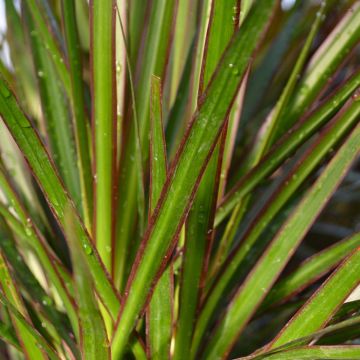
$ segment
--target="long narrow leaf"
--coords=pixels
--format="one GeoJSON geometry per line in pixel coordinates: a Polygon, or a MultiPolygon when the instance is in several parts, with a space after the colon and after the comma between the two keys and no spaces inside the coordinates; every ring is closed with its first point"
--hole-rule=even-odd
{"type": "Polygon", "coordinates": [[[37,75],[42,104],[43,113],[50,145],[52,155],[55,163],[64,182],[66,187],[74,200],[77,207],[81,212],[81,206],[79,192],[80,188],[79,179],[79,175],[75,150],[75,145],[73,137],[70,117],[67,100],[65,97],[64,92],[49,55],[41,42],[38,33],[33,29],[35,28],[31,18],[28,14],[26,5],[24,8],[25,18],[28,30],[31,35],[30,40],[33,56],[35,68],[37,75]],[[52,96],[55,92],[58,96],[52,96]]]}
{"type": "Polygon", "coordinates": [[[2,322],[0,322],[0,339],[8,344],[9,344],[14,347],[20,351],[21,351],[21,347],[18,340],[14,329],[10,327],[9,326],[9,325],[2,322]]]}
{"type": "Polygon", "coordinates": [[[112,258],[111,256],[113,224],[115,159],[115,141],[116,99],[114,91],[115,83],[115,46],[114,37],[115,15],[114,0],[109,0],[103,1],[97,0],[93,0],[90,8],[92,22],[91,26],[92,52],[92,90],[93,110],[94,146],[96,170],[95,175],[95,186],[96,190],[95,197],[96,212],[94,213],[95,239],[97,248],[100,256],[107,270],[110,271],[112,266],[112,258]]]}
{"type": "MultiPolygon", "coordinates": [[[[228,353],[233,343],[260,303],[294,252],[309,228],[334,192],[347,171],[359,153],[360,125],[358,125],[315,183],[295,210],[280,230],[267,250],[257,263],[253,271],[249,274],[244,283],[232,300],[227,312],[217,327],[204,355],[210,357],[221,357],[228,353]]],[[[360,111],[359,101],[355,101],[352,110],[356,119],[360,111]]]]}
{"type": "Polygon", "coordinates": [[[137,318],[144,306],[146,299],[139,295],[144,293],[148,294],[155,277],[159,270],[162,262],[166,262],[176,240],[176,236],[181,228],[198,184],[198,180],[202,173],[223,126],[225,117],[238,89],[241,78],[247,68],[249,60],[254,51],[272,12],[274,0],[266,0],[254,7],[242,26],[242,31],[236,33],[222,60],[221,64],[206,91],[207,97],[200,100],[200,106],[197,112],[178,155],[178,159],[169,174],[168,180],[163,189],[162,195],[152,218],[141,247],[138,253],[128,284],[123,308],[120,314],[118,325],[115,330],[113,341],[113,356],[118,357],[122,356],[128,339],[126,335],[133,327],[137,318]],[[234,75],[234,68],[238,69],[238,73],[234,75]]]}
{"type": "Polygon", "coordinates": [[[92,195],[92,181],[91,162],[89,148],[89,128],[85,111],[84,87],[82,77],[82,68],[80,48],[80,42],[77,27],[76,16],[75,1],[71,0],[62,0],[62,8],[64,23],[64,27],[68,52],[72,94],[71,98],[72,102],[73,117],[75,125],[75,136],[77,148],[78,159],[78,163],[80,174],[80,182],[82,194],[82,201],[84,216],[84,221],[86,226],[90,230],[92,215],[93,198],[92,195]]]}
{"type": "Polygon", "coordinates": [[[293,100],[290,104],[287,114],[282,121],[291,125],[296,119],[312,102],[319,94],[339,66],[344,60],[350,51],[360,40],[360,4],[357,1],[347,12],[344,17],[333,30],[314,55],[303,77],[298,85],[298,90],[293,100]]]}
{"type": "Polygon", "coordinates": [[[22,206],[16,194],[4,172],[0,168],[0,180],[1,188],[9,202],[14,209],[18,217],[18,220],[14,218],[7,208],[0,207],[0,211],[10,225],[18,223],[20,227],[25,235],[24,239],[28,240],[28,244],[34,251],[55,287],[66,309],[75,331],[76,331],[77,317],[72,298],[69,293],[69,289],[64,285],[64,281],[60,275],[58,270],[54,264],[53,258],[44,244],[40,232],[34,225],[31,219],[22,206]]]}
{"type": "Polygon", "coordinates": [[[268,348],[275,348],[295,339],[305,336],[318,330],[326,324],[330,319],[335,310],[342,304],[351,292],[360,282],[360,250],[355,250],[353,254],[348,257],[335,271],[321,287],[315,293],[309,300],[294,316],[271,344],[268,348]]]}
{"type": "MultiPolygon", "coordinates": [[[[2,253],[0,255],[0,278],[2,291],[4,292],[9,300],[16,308],[21,309],[23,315],[28,317],[25,307],[20,296],[11,276],[7,263],[6,263],[2,253]]],[[[18,321],[16,317],[12,320],[17,333],[20,342],[24,352],[30,359],[34,358],[39,359],[46,359],[45,355],[37,345],[36,341],[26,327],[24,327],[22,323],[18,321]]],[[[3,230],[1,228],[1,233],[3,230]]]]}
{"type": "Polygon", "coordinates": [[[268,294],[261,307],[263,309],[286,299],[301,291],[330,270],[353,250],[360,246],[360,235],[358,233],[314,255],[308,259],[291,274],[282,280],[272,288],[269,294],[268,294]]]}
{"type": "MultiPolygon", "coordinates": [[[[172,333],[173,309],[173,275],[171,264],[163,273],[156,286],[147,313],[148,338],[150,349],[150,357],[153,359],[169,359],[172,333]]],[[[166,149],[164,141],[164,137],[162,120],[161,83],[160,78],[152,77],[151,102],[150,129],[151,133],[150,150],[150,166],[151,170],[150,185],[150,212],[153,212],[166,179],[167,172],[166,155],[166,149]]]]}
{"type": "MultiPolygon", "coordinates": [[[[69,327],[62,314],[55,309],[53,301],[47,294],[31,271],[18,251],[15,245],[14,239],[9,236],[11,235],[3,233],[1,237],[0,242],[0,246],[7,260],[14,270],[17,279],[30,295],[33,301],[43,308],[44,312],[54,325],[57,331],[64,341],[65,340],[75,355],[78,351],[72,338],[69,334],[69,327]]],[[[4,221],[0,217],[0,222],[4,221]]],[[[26,233],[22,236],[27,237],[26,233]]]]}
{"type": "Polygon", "coordinates": [[[9,311],[12,317],[16,323],[18,328],[20,328],[22,333],[26,335],[26,340],[22,339],[24,341],[31,344],[33,351],[27,352],[28,348],[25,349],[26,356],[30,359],[45,359],[58,360],[59,357],[55,351],[34,327],[24,315],[23,313],[18,310],[19,309],[18,304],[14,305],[11,300],[6,297],[1,291],[0,294],[0,301],[9,311]]]}
{"type": "Polygon", "coordinates": [[[270,152],[263,159],[257,166],[241,179],[237,183],[229,193],[219,207],[215,221],[215,225],[218,225],[243,198],[248,193],[252,190],[265,178],[269,175],[303,143],[308,139],[325,124],[326,124],[358,87],[360,83],[360,73],[357,73],[333,95],[329,98],[315,111],[294,129],[279,144],[274,146],[270,152]]]}
{"type": "Polygon", "coordinates": [[[283,115],[287,105],[293,93],[298,77],[301,72],[310,51],[311,46],[318,31],[323,19],[326,2],[325,1],[321,3],[320,10],[317,12],[311,29],[304,45],[295,64],[288,81],[281,95],[274,108],[269,115],[264,124],[261,131],[259,133],[259,137],[256,142],[253,151],[250,155],[250,160],[251,166],[258,163],[260,159],[267,151],[274,139],[280,125],[279,123],[283,115]]]}
{"type": "MultiPolygon", "coordinates": [[[[185,226],[185,245],[179,301],[179,312],[177,322],[175,341],[174,359],[189,358],[192,335],[194,327],[196,310],[200,300],[202,275],[205,270],[206,258],[206,250],[210,248],[207,244],[212,235],[213,219],[217,198],[221,161],[222,157],[220,152],[224,151],[224,135],[222,135],[213,153],[202,178],[185,226]]],[[[237,1],[228,2],[218,1],[212,1],[211,14],[208,26],[202,66],[202,71],[199,88],[199,97],[207,86],[221,57],[233,34],[235,29],[233,21],[234,11],[237,1]]],[[[227,126],[223,132],[226,136],[227,126]]]]}
{"type": "Polygon", "coordinates": [[[76,232],[73,227],[74,225],[71,209],[66,216],[65,231],[69,242],[72,260],[76,290],[76,297],[78,306],[80,327],[80,339],[82,359],[87,360],[110,360],[110,349],[105,328],[105,325],[96,300],[92,281],[84,253],[75,236],[76,232]]]}
{"type": "MultiPolygon", "coordinates": [[[[136,120],[134,112],[132,121],[127,123],[125,130],[128,134],[128,141],[125,143],[121,159],[120,167],[118,213],[116,236],[115,267],[114,275],[117,286],[122,290],[125,285],[133,258],[130,254],[130,241],[134,237],[136,221],[138,213],[138,225],[141,235],[143,235],[145,212],[143,201],[144,195],[139,184],[144,181],[141,177],[140,167],[147,163],[149,155],[149,129],[151,76],[154,75],[164,79],[166,61],[172,26],[172,19],[176,3],[174,0],[165,1],[157,0],[152,2],[149,23],[145,43],[144,53],[141,60],[141,65],[135,89],[136,109],[136,120]]],[[[136,251],[138,242],[132,244],[136,251]]]]}
{"type": "Polygon", "coordinates": [[[303,156],[288,175],[277,187],[277,191],[273,193],[268,204],[262,210],[254,220],[248,224],[241,234],[241,240],[236,248],[229,254],[228,259],[224,262],[223,271],[219,273],[213,287],[210,291],[198,320],[193,346],[197,347],[199,342],[205,331],[207,324],[210,322],[212,314],[234,276],[243,276],[249,268],[248,264],[255,260],[263,250],[264,245],[257,245],[256,241],[279,211],[286,203],[305,180],[310,173],[316,168],[328,153],[354,126],[358,121],[357,117],[360,110],[357,102],[353,102],[344,114],[340,113],[318,139],[303,156]]]}
{"type": "MultiPolygon", "coordinates": [[[[64,211],[72,202],[65,190],[43,145],[34,129],[29,121],[22,112],[6,83],[0,79],[0,111],[1,115],[30,166],[54,214],[62,226],[64,226],[64,211]]],[[[79,239],[84,249],[95,284],[98,293],[111,315],[116,317],[120,307],[120,302],[117,294],[113,287],[97,253],[79,217],[75,215],[76,220],[75,224],[79,239]]]]}
{"type": "Polygon", "coordinates": [[[281,352],[276,353],[272,355],[267,355],[266,359],[280,360],[282,359],[287,360],[312,359],[335,359],[339,360],[344,359],[349,359],[353,360],[360,357],[360,346],[354,346],[349,345],[347,346],[316,346],[304,347],[292,350],[281,352]]]}
{"type": "Polygon", "coordinates": [[[252,358],[261,359],[271,354],[292,349],[295,349],[304,345],[302,344],[309,343],[314,341],[318,342],[324,337],[333,335],[340,332],[341,333],[352,327],[357,327],[360,322],[360,316],[356,316],[349,319],[343,321],[339,323],[325,327],[325,328],[304,337],[298,338],[284,345],[272,350],[260,353],[259,355],[255,354],[248,357],[252,358]]]}
{"type": "Polygon", "coordinates": [[[48,28],[45,20],[40,8],[36,2],[36,0],[28,0],[26,4],[36,25],[36,30],[41,37],[44,45],[53,61],[56,70],[65,88],[67,94],[71,94],[71,82],[69,74],[64,60],[64,56],[54,38],[48,28]]]}

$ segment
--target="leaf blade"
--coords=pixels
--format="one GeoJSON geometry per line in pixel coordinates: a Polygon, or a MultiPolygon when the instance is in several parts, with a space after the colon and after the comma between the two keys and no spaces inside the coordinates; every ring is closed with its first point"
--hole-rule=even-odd
{"type": "MultiPolygon", "coordinates": [[[[211,356],[215,357],[227,354],[238,334],[250,318],[262,299],[297,247],[311,224],[324,206],[358,154],[360,141],[360,125],[358,125],[351,134],[335,156],[278,233],[268,248],[233,299],[231,305],[215,331],[211,342],[208,346],[204,356],[211,356]]],[[[352,115],[356,117],[360,110],[359,102],[354,102],[355,104],[351,110],[352,115]]]]}
{"type": "Polygon", "coordinates": [[[180,229],[195,189],[197,178],[201,173],[218,137],[223,124],[223,120],[234,97],[240,82],[239,77],[245,72],[250,58],[272,12],[274,0],[267,0],[260,5],[254,7],[254,11],[248,16],[243,26],[243,31],[237,33],[223,58],[222,66],[218,68],[219,72],[212,80],[210,85],[206,91],[207,98],[199,109],[196,118],[189,130],[180,155],[176,165],[169,174],[168,179],[172,180],[163,189],[162,194],[166,195],[172,193],[171,197],[165,196],[155,210],[157,221],[148,229],[137,257],[128,285],[131,289],[126,298],[113,339],[113,356],[117,357],[123,354],[127,340],[127,336],[123,336],[134,326],[134,322],[144,305],[145,299],[141,299],[137,294],[148,292],[163,259],[171,250],[173,238],[180,229]],[[238,76],[234,76],[233,69],[228,67],[228,63],[238,67],[238,76]],[[239,59],[238,55],[240,49],[245,49],[239,59]],[[170,224],[169,215],[173,220],[170,224]],[[172,178],[174,172],[177,175],[172,178]],[[172,226],[170,230],[167,224],[172,226]]]}
{"type": "Polygon", "coordinates": [[[360,245],[360,234],[355,234],[348,238],[320,252],[305,260],[303,264],[298,267],[294,272],[287,277],[283,279],[271,289],[270,293],[268,294],[261,307],[263,309],[289,297],[304,289],[305,286],[307,286],[326,273],[345,257],[353,250],[360,245]]]}
{"type": "Polygon", "coordinates": [[[322,328],[329,320],[336,309],[340,306],[350,293],[360,282],[360,251],[357,249],[342,263],[308,301],[293,317],[268,348],[275,348],[293,340],[310,334],[322,328]]]}
{"type": "MultiPolygon", "coordinates": [[[[173,310],[173,274],[171,263],[165,270],[157,283],[147,311],[147,326],[149,350],[149,354],[152,359],[169,359],[172,334],[173,310]]],[[[160,196],[163,185],[165,182],[167,173],[166,154],[166,148],[162,120],[161,79],[153,75],[151,89],[150,140],[150,167],[151,171],[150,178],[150,212],[152,213],[160,196]]]]}

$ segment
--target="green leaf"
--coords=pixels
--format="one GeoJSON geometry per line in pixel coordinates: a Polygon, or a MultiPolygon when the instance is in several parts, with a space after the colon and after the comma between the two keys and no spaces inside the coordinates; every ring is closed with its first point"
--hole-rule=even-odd
{"type": "Polygon", "coordinates": [[[311,104],[316,98],[340,65],[348,55],[351,50],[360,41],[360,4],[356,2],[347,12],[344,17],[337,25],[315,53],[312,58],[305,72],[298,85],[296,95],[290,104],[283,122],[291,125],[311,104]]]}
{"type": "Polygon", "coordinates": [[[68,289],[63,279],[54,263],[54,257],[46,246],[40,233],[27,213],[20,202],[15,191],[11,185],[9,179],[0,167],[0,182],[1,188],[9,203],[15,211],[18,218],[17,220],[10,212],[8,208],[3,205],[0,206],[0,212],[10,226],[20,230],[19,231],[25,241],[24,245],[29,246],[37,256],[41,264],[45,270],[61,299],[67,312],[76,333],[77,327],[77,318],[74,305],[68,289]]]}
{"type": "MultiPolygon", "coordinates": [[[[39,332],[34,329],[33,325],[29,322],[28,315],[18,310],[19,308],[24,307],[19,302],[13,303],[12,297],[10,299],[0,290],[0,301],[9,311],[14,323],[15,328],[17,329],[17,333],[21,332],[21,338],[20,342],[27,357],[31,359],[45,359],[58,360],[59,358],[56,352],[40,334],[39,332]]],[[[20,296],[13,292],[11,296],[20,296]]],[[[4,275],[4,269],[1,274],[4,275]]],[[[3,258],[0,261],[3,262],[3,258]]]]}
{"type": "Polygon", "coordinates": [[[49,139],[50,147],[52,156],[62,178],[78,209],[81,210],[81,200],[79,194],[80,190],[79,177],[79,173],[76,164],[75,145],[72,132],[70,114],[68,111],[68,103],[62,87],[50,57],[40,39],[39,35],[34,29],[34,24],[31,18],[28,14],[27,7],[24,7],[24,13],[26,28],[31,35],[30,39],[35,69],[37,75],[42,105],[43,113],[49,139]],[[57,93],[57,96],[52,95],[57,93]]]}
{"type": "MultiPolygon", "coordinates": [[[[22,112],[6,83],[0,78],[0,113],[16,142],[30,166],[34,175],[43,191],[47,201],[60,225],[64,228],[64,211],[72,202],[65,190],[45,149],[42,143],[30,122],[22,112]]],[[[113,287],[96,251],[85,229],[81,220],[74,209],[76,219],[75,224],[78,237],[86,254],[86,258],[88,262],[90,270],[94,279],[95,286],[99,296],[110,313],[113,317],[117,316],[120,306],[120,302],[117,294],[113,287]]]]}
{"type": "MultiPolygon", "coordinates": [[[[29,322],[29,318],[26,309],[22,301],[21,297],[13,280],[10,274],[10,271],[2,253],[0,253],[0,283],[2,291],[1,297],[6,296],[11,304],[22,312],[23,316],[26,316],[29,322]]],[[[45,355],[37,345],[37,342],[33,335],[23,323],[16,317],[12,317],[13,324],[16,330],[19,340],[24,352],[29,358],[34,359],[46,359],[45,355]]],[[[0,231],[3,232],[3,230],[1,227],[0,231]]]]}
{"type": "MultiPolygon", "coordinates": [[[[136,233],[135,228],[137,218],[136,213],[138,213],[138,226],[141,237],[143,234],[145,209],[142,203],[143,194],[139,190],[139,181],[144,182],[140,175],[139,167],[147,163],[149,155],[149,119],[151,80],[152,74],[163,79],[165,68],[168,48],[172,25],[172,20],[176,2],[172,0],[165,1],[161,0],[152,1],[149,22],[144,43],[144,49],[141,58],[141,66],[137,78],[137,84],[135,88],[136,116],[133,111],[131,121],[127,121],[124,130],[127,134],[127,140],[123,149],[120,166],[118,214],[115,250],[115,265],[114,276],[116,285],[122,290],[128,276],[133,256],[129,256],[130,250],[130,243],[136,233]],[[138,155],[142,158],[142,164],[138,164],[138,155]],[[139,132],[135,131],[138,124],[139,132]],[[141,144],[138,150],[138,140],[141,144]]],[[[136,250],[138,246],[138,240],[131,245],[136,250]]]]}
{"type": "MultiPolygon", "coordinates": [[[[360,147],[360,124],[354,130],[311,188],[281,228],[266,251],[256,264],[254,270],[249,274],[241,287],[232,300],[230,305],[214,332],[204,354],[204,358],[218,358],[228,353],[232,345],[261,302],[263,298],[287,263],[311,225],[330,198],[351,165],[358,155],[360,147]]],[[[356,119],[360,113],[360,104],[356,99],[345,114],[356,119]]]]}
{"type": "Polygon", "coordinates": [[[313,113],[297,126],[290,131],[289,134],[275,145],[257,166],[240,179],[233,188],[229,191],[224,200],[218,208],[215,220],[216,227],[244,197],[249,193],[290,156],[315,133],[330,120],[357,88],[360,84],[360,72],[358,72],[341,87],[336,93],[331,96],[317,109],[313,113]]]}
{"type": "Polygon", "coordinates": [[[115,330],[112,344],[113,356],[118,357],[123,355],[128,339],[127,335],[134,326],[135,322],[145,303],[146,299],[141,294],[148,293],[163,260],[167,260],[173,247],[178,233],[191,203],[192,197],[198,185],[198,180],[207,162],[224,124],[224,120],[235,96],[245,70],[268,21],[275,2],[271,0],[266,0],[254,7],[242,26],[242,30],[236,33],[224,56],[216,74],[206,91],[206,98],[200,99],[200,105],[182,146],[178,153],[178,159],[169,173],[167,182],[163,189],[157,208],[150,222],[151,226],[147,230],[143,243],[138,252],[132,272],[131,281],[128,282],[123,308],[121,312],[117,328],[115,330]],[[238,73],[233,73],[236,68],[238,73]]]}
{"type": "Polygon", "coordinates": [[[223,268],[210,291],[205,304],[199,316],[196,331],[194,336],[193,347],[197,348],[214,311],[222,298],[232,280],[235,276],[239,277],[249,271],[250,266],[264,249],[264,245],[259,244],[258,240],[260,236],[266,229],[272,220],[300,187],[311,173],[324,159],[332,148],[354,127],[357,122],[357,115],[360,110],[357,102],[353,102],[345,114],[340,113],[323,132],[319,137],[318,141],[313,143],[280,184],[258,216],[248,224],[241,234],[239,244],[232,252],[224,262],[223,268]]]}
{"type": "Polygon", "coordinates": [[[353,327],[357,328],[360,321],[360,316],[356,316],[336,324],[328,326],[322,329],[304,337],[298,338],[286,344],[275,349],[272,349],[269,351],[264,352],[255,357],[260,359],[265,358],[269,355],[275,353],[292,349],[295,349],[304,345],[302,344],[309,343],[315,341],[317,342],[324,338],[328,336],[335,335],[338,333],[342,333],[353,327]]]}
{"type": "Polygon", "coordinates": [[[271,344],[268,348],[275,348],[295,339],[308,335],[320,329],[328,322],[335,311],[346,299],[351,292],[360,282],[360,251],[357,249],[341,264],[327,280],[313,295],[308,301],[294,316],[287,324],[271,344]]]}
{"type": "Polygon", "coordinates": [[[95,199],[96,211],[94,215],[95,229],[94,236],[99,254],[107,270],[110,271],[112,266],[112,257],[111,252],[112,244],[112,240],[114,197],[114,185],[116,145],[114,143],[114,138],[116,119],[115,105],[116,101],[115,94],[113,90],[115,83],[115,35],[113,31],[115,20],[115,9],[113,5],[113,0],[94,0],[90,8],[92,16],[91,32],[92,40],[92,75],[93,79],[92,88],[93,123],[94,133],[95,165],[96,163],[95,178],[95,199]]]}
{"type": "Polygon", "coordinates": [[[2,322],[0,322],[0,339],[6,343],[14,347],[20,351],[21,351],[21,347],[18,340],[14,329],[7,324],[2,322]]]}
{"type": "Polygon", "coordinates": [[[250,167],[252,167],[257,164],[267,151],[273,142],[280,126],[283,115],[287,105],[294,91],[299,75],[301,72],[307,59],[309,53],[314,39],[318,32],[323,19],[326,1],[321,3],[320,8],[316,14],[313,24],[304,44],[288,80],[276,104],[263,125],[255,144],[252,152],[249,157],[250,167]]]}
{"type": "MultiPolygon", "coordinates": [[[[169,103],[173,104],[179,92],[181,79],[184,73],[188,57],[193,58],[193,54],[192,51],[196,52],[196,45],[193,44],[194,39],[198,36],[197,32],[199,31],[199,25],[197,16],[201,10],[200,8],[202,4],[191,0],[179,0],[176,17],[176,26],[174,30],[172,56],[171,77],[171,86],[170,90],[169,103]],[[185,33],[188,36],[184,36],[185,33]]],[[[206,1],[202,1],[203,5],[206,1]]]]}
{"type": "Polygon", "coordinates": [[[80,331],[79,340],[81,347],[82,360],[103,360],[110,359],[110,345],[107,336],[104,322],[99,309],[97,301],[95,297],[93,284],[88,267],[84,252],[75,236],[76,232],[74,228],[74,219],[72,214],[71,207],[66,213],[65,226],[65,230],[70,248],[76,289],[76,297],[78,308],[80,331]]]}
{"type": "Polygon", "coordinates": [[[36,26],[36,33],[41,37],[43,44],[50,56],[54,64],[54,66],[65,88],[67,94],[71,94],[71,81],[70,76],[65,63],[63,54],[61,52],[60,48],[49,29],[43,15],[41,7],[37,4],[36,0],[28,0],[26,4],[36,26]]]}
{"type": "Polygon", "coordinates": [[[277,283],[271,290],[265,299],[261,307],[261,310],[286,299],[301,291],[306,287],[307,287],[329,271],[338,263],[342,260],[351,252],[360,245],[360,234],[356,233],[350,237],[329,247],[307,259],[292,273],[277,283]]]}
{"type": "Polygon", "coordinates": [[[85,225],[89,231],[91,230],[93,203],[92,187],[93,185],[92,180],[91,161],[89,148],[90,144],[89,137],[89,129],[87,116],[85,112],[84,86],[82,76],[82,67],[80,47],[80,42],[77,28],[75,0],[62,0],[62,15],[67,46],[67,50],[69,59],[69,68],[71,80],[71,94],[73,118],[75,126],[75,135],[78,158],[78,164],[80,175],[80,181],[85,225]]]}
{"type": "MultiPolygon", "coordinates": [[[[19,56],[18,55],[23,49],[24,44],[26,43],[26,39],[22,22],[19,14],[16,10],[13,0],[6,0],[5,3],[7,30],[7,41],[11,44],[10,49],[10,55],[12,64],[13,64],[16,77],[9,83],[14,83],[16,86],[16,91],[19,96],[21,102],[30,114],[39,115],[39,100],[35,90],[36,88],[36,79],[33,70],[33,65],[31,57],[19,56]]],[[[8,71],[0,70],[4,77],[8,71]]]]}
{"type": "MultiPolygon", "coordinates": [[[[147,329],[148,341],[150,348],[150,357],[153,359],[169,359],[172,333],[173,311],[173,277],[172,264],[165,269],[155,287],[148,309],[147,329]]],[[[164,140],[164,136],[162,120],[161,83],[160,78],[152,76],[151,101],[150,126],[150,211],[152,214],[160,196],[162,188],[165,182],[167,173],[166,154],[166,148],[164,140]]]]}
{"type": "Polygon", "coordinates": [[[149,9],[149,5],[145,6],[142,0],[134,0],[128,3],[128,34],[129,56],[132,70],[136,67],[138,52],[140,48],[141,38],[144,28],[144,24],[146,13],[149,9]]]}
{"type": "MultiPolygon", "coordinates": [[[[45,314],[54,326],[61,337],[69,346],[74,354],[78,354],[78,350],[73,340],[69,334],[69,327],[62,314],[55,309],[53,301],[44,290],[25,262],[15,245],[14,239],[10,236],[9,232],[4,232],[0,239],[0,246],[8,262],[14,270],[16,276],[16,280],[26,289],[32,300],[38,304],[43,310],[45,314]]],[[[24,230],[23,235],[26,239],[27,235],[24,230]]],[[[0,217],[0,223],[4,221],[0,217]]]]}
{"type": "MultiPolygon", "coordinates": [[[[344,359],[356,359],[360,357],[360,346],[352,345],[348,345],[346,346],[315,346],[303,347],[291,350],[276,353],[271,355],[267,355],[265,359],[281,360],[282,359],[286,360],[315,359],[335,359],[339,360],[344,359]]],[[[259,359],[256,356],[255,359],[259,359]]]]}
{"type": "MultiPolygon", "coordinates": [[[[174,359],[188,358],[190,354],[191,341],[196,317],[196,313],[201,294],[201,285],[207,265],[206,250],[210,250],[209,243],[212,237],[213,219],[217,198],[221,163],[227,127],[226,126],[216,146],[202,178],[185,226],[185,241],[179,301],[179,311],[176,329],[174,359]]],[[[198,95],[200,96],[208,84],[225,49],[234,33],[235,27],[233,22],[234,10],[237,1],[228,2],[218,1],[213,1],[211,5],[211,16],[208,24],[206,42],[202,63],[202,71],[198,95]]]]}
{"type": "Polygon", "coordinates": [[[185,131],[189,112],[188,108],[191,90],[191,79],[193,63],[193,51],[195,51],[195,41],[193,41],[185,62],[183,71],[177,91],[177,95],[169,111],[166,123],[166,141],[169,157],[172,159],[185,131]]]}

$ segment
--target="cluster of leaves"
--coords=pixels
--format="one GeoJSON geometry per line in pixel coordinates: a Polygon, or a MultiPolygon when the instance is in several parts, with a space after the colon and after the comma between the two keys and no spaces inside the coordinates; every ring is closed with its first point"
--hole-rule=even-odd
{"type": "Polygon", "coordinates": [[[26,359],[219,359],[240,356],[250,359],[360,359],[360,303],[354,291],[360,282],[360,235],[354,225],[359,180],[356,161],[360,150],[360,110],[358,56],[360,33],[360,1],[295,1],[291,8],[275,0],[127,0],[43,0],[5,1],[6,26],[2,44],[3,57],[0,63],[1,156],[0,161],[0,345],[1,358],[26,359]]]}

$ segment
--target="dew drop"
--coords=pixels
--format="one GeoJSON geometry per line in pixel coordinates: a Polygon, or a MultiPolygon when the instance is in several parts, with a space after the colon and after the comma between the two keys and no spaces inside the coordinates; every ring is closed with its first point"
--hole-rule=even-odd
{"type": "Polygon", "coordinates": [[[84,250],[87,255],[91,255],[93,251],[91,247],[92,246],[87,245],[89,244],[84,244],[83,246],[84,250]]]}
{"type": "Polygon", "coordinates": [[[42,299],[42,304],[45,306],[51,306],[53,304],[53,300],[48,296],[44,296],[42,299]]]}
{"type": "Polygon", "coordinates": [[[119,74],[120,74],[121,70],[121,66],[120,62],[117,61],[116,64],[116,73],[119,74]]]}
{"type": "Polygon", "coordinates": [[[111,247],[110,246],[106,246],[105,249],[107,253],[110,253],[111,251],[111,247]]]}
{"type": "Polygon", "coordinates": [[[39,78],[43,78],[44,76],[44,72],[40,70],[37,72],[37,74],[39,78]]]}

